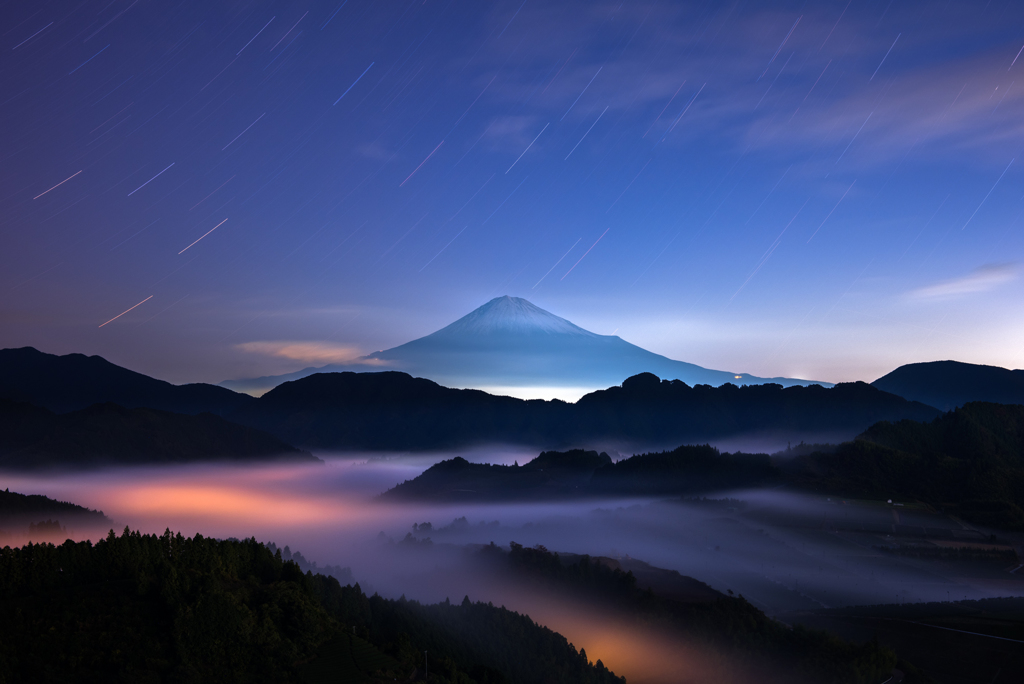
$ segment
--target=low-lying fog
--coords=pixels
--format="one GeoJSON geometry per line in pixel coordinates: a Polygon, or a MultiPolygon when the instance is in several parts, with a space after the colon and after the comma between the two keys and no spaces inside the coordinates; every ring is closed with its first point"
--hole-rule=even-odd
{"type": "MultiPolygon", "coordinates": [[[[326,465],[208,465],[104,470],[70,474],[3,474],[3,486],[22,493],[39,494],[104,511],[118,526],[158,533],[165,529],[214,537],[253,537],[301,552],[309,561],[349,567],[366,592],[431,602],[467,596],[528,613],[633,682],[680,681],[682,671],[699,680],[712,669],[721,677],[723,665],[706,652],[700,658],[655,635],[624,634],[612,616],[598,616],[553,597],[539,595],[488,576],[465,545],[509,542],[595,556],[630,557],[691,576],[719,590],[739,593],[770,615],[785,617],[787,611],[852,605],[1024,595],[1024,580],[990,564],[929,561],[884,553],[876,548],[920,528],[944,529],[951,545],[983,544],[988,541],[948,517],[876,503],[850,502],[773,490],[714,493],[714,501],[613,500],[515,504],[381,504],[375,496],[454,453],[424,455],[322,456],[326,465]],[[432,538],[433,545],[401,543],[416,523],[432,525],[413,534],[418,539],[432,538]]],[[[537,455],[533,450],[489,449],[459,453],[472,462],[525,463],[537,455]]]]}

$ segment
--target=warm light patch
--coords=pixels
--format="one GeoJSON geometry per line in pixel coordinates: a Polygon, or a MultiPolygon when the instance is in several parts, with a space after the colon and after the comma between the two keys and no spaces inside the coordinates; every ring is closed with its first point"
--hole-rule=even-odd
{"type": "Polygon", "coordinates": [[[270,341],[240,343],[237,348],[244,351],[309,363],[337,364],[382,365],[383,360],[363,358],[362,352],[357,347],[338,345],[326,342],[270,341]]]}
{"type": "Polygon", "coordinates": [[[355,511],[351,506],[319,499],[289,497],[274,493],[220,486],[189,485],[185,484],[164,486],[154,484],[141,486],[120,494],[118,504],[120,508],[147,516],[168,515],[205,516],[215,516],[225,521],[240,520],[263,524],[272,523],[294,524],[298,523],[321,522],[347,517],[355,511]]]}

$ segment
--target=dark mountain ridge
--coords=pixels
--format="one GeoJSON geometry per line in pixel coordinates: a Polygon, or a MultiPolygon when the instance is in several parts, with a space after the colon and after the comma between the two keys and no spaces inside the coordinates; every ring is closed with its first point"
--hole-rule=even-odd
{"type": "Polygon", "coordinates": [[[844,383],[834,387],[762,385],[689,386],[679,381],[664,381],[647,372],[627,379],[622,385],[588,394],[574,404],[553,400],[525,400],[491,395],[478,390],[451,389],[425,379],[390,371],[378,373],[323,373],[280,385],[231,418],[248,425],[258,425],[292,444],[314,449],[426,450],[455,448],[488,443],[505,443],[560,448],[592,443],[625,444],[646,448],[663,448],[685,442],[701,442],[735,435],[765,433],[792,435],[827,433],[848,440],[879,420],[932,419],[940,411],[881,391],[864,383],[844,383]]]}
{"type": "Polygon", "coordinates": [[[214,385],[200,383],[176,385],[141,374],[116,365],[98,356],[71,354],[60,356],[39,351],[31,347],[0,350],[0,399],[29,403],[60,413],[83,409],[94,404],[112,402],[128,408],[142,407],[192,415],[207,412],[222,416],[240,409],[254,400],[248,396],[214,385]]]}
{"type": "Polygon", "coordinates": [[[972,402],[928,422],[911,421],[881,422],[868,429],[854,441],[839,445],[832,453],[819,452],[797,457],[785,466],[789,477],[808,489],[860,498],[918,500],[957,514],[977,524],[1024,531],[1024,406],[977,402],[972,402]]]}
{"type": "Polygon", "coordinates": [[[875,388],[915,401],[919,401],[946,411],[951,410],[973,401],[979,401],[1009,404],[1024,404],[1024,370],[1011,370],[999,367],[966,363],[948,360],[903,365],[872,383],[875,388]]]}
{"type": "Polygon", "coordinates": [[[518,500],[561,500],[573,498],[638,496],[672,496],[709,490],[763,485],[777,478],[780,472],[771,464],[768,454],[722,453],[710,445],[697,446],[681,446],[671,451],[635,455],[614,463],[606,453],[579,449],[563,452],[547,451],[522,466],[511,466],[470,463],[459,456],[436,464],[414,479],[405,481],[381,495],[383,500],[472,501],[518,500]]]}
{"type": "Polygon", "coordinates": [[[319,461],[311,455],[299,450],[260,430],[232,423],[214,414],[186,415],[146,408],[125,408],[111,403],[97,404],[81,410],[60,414],[30,404],[0,400],[0,467],[18,469],[56,467],[88,467],[100,465],[130,465],[180,463],[205,460],[263,460],[280,459],[319,461]]]}
{"type": "MultiPolygon", "coordinates": [[[[84,409],[97,403],[115,403],[130,409],[146,408],[192,415],[207,413],[274,435],[277,439],[308,449],[343,450],[422,450],[451,449],[491,443],[521,444],[543,448],[601,445],[634,449],[657,449],[754,433],[792,441],[825,435],[832,441],[848,440],[879,420],[931,419],[940,412],[861,383],[845,383],[828,389],[819,385],[782,387],[776,384],[713,387],[661,380],[650,372],[630,377],[620,385],[588,394],[574,404],[553,400],[524,400],[473,390],[453,389],[397,371],[366,373],[321,373],[280,385],[258,399],[210,385],[173,385],[119,367],[100,358],[79,355],[57,356],[27,348],[0,350],[0,399],[31,403],[59,413],[84,409]]],[[[23,429],[8,436],[8,448],[21,448],[27,433],[23,429]]],[[[25,417],[29,425],[38,418],[25,417]]]]}

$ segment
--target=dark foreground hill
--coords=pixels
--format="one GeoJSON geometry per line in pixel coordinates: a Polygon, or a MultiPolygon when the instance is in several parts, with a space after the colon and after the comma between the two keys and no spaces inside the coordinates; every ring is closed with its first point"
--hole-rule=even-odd
{"type": "MultiPolygon", "coordinates": [[[[144,535],[126,530],[120,538],[113,533],[95,545],[71,542],[0,550],[0,677],[7,682],[63,681],[370,682],[422,680],[423,651],[429,652],[430,680],[455,684],[612,683],[623,681],[568,643],[564,637],[510,610],[468,600],[429,605],[365,595],[358,586],[342,586],[333,578],[306,573],[254,540],[224,541],[177,535],[144,535]]],[[[816,630],[791,629],[768,618],[745,600],[706,592],[695,601],[668,600],[639,585],[634,574],[580,556],[564,562],[555,553],[513,545],[508,553],[492,545],[479,552],[493,569],[528,586],[546,587],[620,613],[625,624],[643,625],[693,645],[721,649],[743,668],[757,673],[757,682],[881,682],[895,662],[894,653],[871,642],[857,646],[816,630]]]]}
{"type": "Polygon", "coordinates": [[[720,673],[725,681],[765,682],[884,682],[896,662],[896,653],[864,638],[861,644],[848,643],[820,630],[790,627],[770,618],[742,597],[726,596],[693,579],[640,564],[641,573],[623,569],[617,560],[551,552],[541,545],[530,549],[511,541],[508,553],[493,544],[480,550],[481,557],[490,561],[492,571],[514,580],[527,590],[544,590],[616,613],[623,628],[652,629],[683,644],[722,654],[733,670],[720,673]],[[672,597],[658,589],[685,586],[681,596],[672,597]]]}
{"type": "Polygon", "coordinates": [[[60,356],[42,352],[30,347],[0,350],[0,399],[29,403],[60,413],[83,409],[94,404],[112,402],[128,408],[142,407],[187,414],[212,413],[223,416],[240,409],[255,399],[218,386],[200,383],[176,385],[141,374],[113,364],[98,356],[71,354],[60,356]]]}
{"type": "Polygon", "coordinates": [[[613,463],[607,454],[594,451],[543,452],[535,459],[522,466],[475,464],[458,457],[435,464],[418,477],[404,482],[383,494],[381,498],[394,500],[464,501],[526,500],[562,499],[583,497],[670,496],[709,490],[763,485],[778,479],[779,473],[766,454],[720,453],[718,449],[706,446],[682,446],[667,452],[641,454],[613,463]]]}
{"type": "Polygon", "coordinates": [[[826,434],[835,440],[850,439],[878,420],[930,419],[940,414],[936,409],[889,394],[864,383],[844,383],[831,388],[771,385],[691,387],[679,381],[663,381],[649,373],[631,377],[618,386],[588,394],[572,405],[561,401],[524,400],[490,395],[481,391],[446,388],[431,381],[397,372],[365,373],[322,373],[280,385],[230,418],[269,431],[292,444],[315,449],[423,450],[455,448],[497,442],[554,447],[596,443],[657,447],[743,435],[767,435],[784,438],[826,434]]]}
{"type": "Polygon", "coordinates": [[[1024,406],[974,402],[925,423],[910,420],[877,423],[852,442],[841,444],[830,453],[819,452],[798,457],[786,466],[787,476],[814,490],[855,497],[883,499],[916,499],[957,514],[978,524],[1024,531],[1024,406]]]}
{"type": "Polygon", "coordinates": [[[29,404],[0,400],[0,467],[17,469],[73,466],[160,464],[210,460],[257,460],[280,459],[317,461],[312,455],[299,450],[260,430],[235,424],[211,414],[185,415],[145,408],[128,409],[114,404],[99,404],[65,414],[58,414],[29,404]]]}
{"type": "Polygon", "coordinates": [[[948,411],[970,402],[977,401],[1010,404],[1024,404],[1024,370],[1009,370],[1004,368],[951,361],[938,361],[904,365],[871,383],[874,387],[910,400],[924,403],[948,411]]]}
{"type": "Polygon", "coordinates": [[[68,541],[59,546],[35,545],[0,550],[0,680],[7,682],[71,681],[82,682],[373,682],[422,680],[423,653],[428,650],[431,681],[471,684],[562,682],[577,684],[611,684],[622,681],[600,663],[591,663],[559,634],[537,625],[526,616],[482,603],[424,605],[363,594],[358,585],[342,587],[335,579],[302,571],[255,540],[225,541],[177,535],[141,535],[126,528],[123,536],[110,535],[95,545],[68,541]]]}

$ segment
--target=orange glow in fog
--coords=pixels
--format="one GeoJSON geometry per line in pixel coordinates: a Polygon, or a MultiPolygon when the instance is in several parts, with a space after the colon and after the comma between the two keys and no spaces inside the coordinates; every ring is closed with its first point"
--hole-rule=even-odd
{"type": "Polygon", "coordinates": [[[261,524],[323,523],[333,520],[359,517],[359,508],[339,501],[305,497],[301,498],[266,492],[212,485],[153,485],[134,486],[131,490],[110,493],[111,504],[120,510],[143,516],[214,516],[225,522],[244,521],[261,524]]]}

